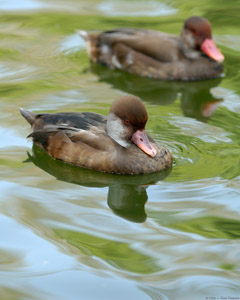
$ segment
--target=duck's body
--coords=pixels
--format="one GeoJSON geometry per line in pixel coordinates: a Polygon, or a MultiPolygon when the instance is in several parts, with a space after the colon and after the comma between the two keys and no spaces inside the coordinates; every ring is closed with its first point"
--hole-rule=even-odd
{"type": "Polygon", "coordinates": [[[184,27],[180,36],[149,30],[124,28],[99,33],[93,32],[79,31],[80,36],[86,41],[88,55],[93,62],[97,63],[104,64],[113,69],[120,69],[137,75],[163,79],[186,80],[201,80],[215,77],[221,74],[223,70],[222,63],[224,57],[217,48],[212,39],[210,23],[205,19],[198,17],[192,17],[185,21],[184,27]]]}
{"type": "Polygon", "coordinates": [[[157,144],[144,130],[147,119],[146,110],[142,103],[137,97],[128,95],[122,97],[113,103],[110,113],[107,117],[96,113],[81,113],[35,114],[26,110],[21,109],[21,113],[32,126],[33,132],[31,136],[36,144],[42,148],[51,156],[67,163],[90,169],[103,172],[121,174],[138,174],[158,172],[170,167],[172,164],[172,156],[166,148],[157,144]]]}

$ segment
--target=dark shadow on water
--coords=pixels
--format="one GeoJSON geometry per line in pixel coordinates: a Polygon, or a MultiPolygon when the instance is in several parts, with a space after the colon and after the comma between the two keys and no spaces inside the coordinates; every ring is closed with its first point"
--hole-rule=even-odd
{"type": "Polygon", "coordinates": [[[203,81],[193,81],[189,82],[177,81],[166,81],[146,78],[134,75],[118,70],[112,70],[104,66],[91,63],[86,71],[92,72],[98,76],[99,80],[110,84],[115,88],[124,91],[124,92],[133,94],[139,97],[144,101],[159,105],[170,105],[180,96],[181,108],[185,116],[192,117],[202,121],[207,121],[223,100],[214,98],[210,91],[211,88],[218,86],[222,79],[221,77],[203,81]]]}
{"type": "Polygon", "coordinates": [[[55,177],[59,180],[90,187],[109,187],[107,203],[114,213],[130,221],[137,222],[144,222],[147,217],[145,210],[145,204],[148,199],[146,188],[151,185],[167,177],[170,173],[171,169],[156,173],[139,175],[117,175],[97,172],[92,170],[85,169],[78,167],[69,165],[63,162],[54,159],[49,156],[41,149],[34,145],[32,149],[32,154],[28,153],[29,159],[28,161],[32,161],[37,166],[55,177]]]}

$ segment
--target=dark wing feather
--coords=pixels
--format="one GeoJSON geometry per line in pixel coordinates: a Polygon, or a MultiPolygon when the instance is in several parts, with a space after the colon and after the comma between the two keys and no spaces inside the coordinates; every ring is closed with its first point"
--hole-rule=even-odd
{"type": "MultiPolygon", "coordinates": [[[[27,137],[32,137],[35,143],[46,149],[49,145],[50,138],[54,137],[56,135],[63,137],[64,135],[66,141],[71,142],[85,142],[88,138],[94,136],[90,133],[97,129],[104,134],[106,126],[106,117],[102,115],[96,113],[86,112],[81,113],[68,113],[46,114],[40,114],[36,115],[35,121],[33,125],[33,132],[27,137]]],[[[97,140],[95,135],[95,139],[91,138],[90,140],[97,140]]]]}
{"type": "Polygon", "coordinates": [[[34,141],[35,142],[41,144],[45,149],[47,146],[49,137],[52,135],[62,131],[64,131],[65,134],[70,136],[74,134],[72,133],[79,131],[77,128],[65,126],[47,125],[43,128],[38,130],[33,131],[32,133],[28,135],[28,138],[32,137],[34,141]]]}
{"type": "Polygon", "coordinates": [[[40,114],[36,116],[36,120],[33,127],[34,131],[36,131],[44,128],[45,126],[50,125],[69,127],[81,129],[86,130],[90,128],[92,126],[96,126],[100,127],[105,126],[106,122],[106,117],[100,114],[88,112],[85,112],[81,113],[68,113],[46,114],[40,114]]]}

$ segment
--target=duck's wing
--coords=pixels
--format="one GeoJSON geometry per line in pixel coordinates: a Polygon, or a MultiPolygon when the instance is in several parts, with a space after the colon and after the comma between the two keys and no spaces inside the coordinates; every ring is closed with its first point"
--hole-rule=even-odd
{"type": "MultiPolygon", "coordinates": [[[[117,30],[109,31],[102,33],[99,37],[100,45],[108,45],[113,47],[120,43],[134,50],[139,53],[146,55],[161,62],[169,62],[176,61],[178,57],[179,53],[179,37],[161,32],[151,30],[135,29],[119,29],[117,30]]],[[[106,52],[106,46],[105,49],[106,52]]]]}
{"type": "Polygon", "coordinates": [[[106,126],[106,117],[100,114],[88,112],[78,113],[74,113],[68,112],[70,113],[45,114],[39,114],[35,116],[35,119],[33,123],[32,121],[33,131],[38,130],[43,128],[47,125],[54,125],[72,127],[86,130],[90,128],[91,126],[102,127],[106,126]]]}
{"type": "Polygon", "coordinates": [[[47,125],[60,125],[78,128],[81,129],[87,129],[91,126],[106,126],[106,116],[96,113],[87,112],[77,113],[73,113],[71,112],[67,113],[45,114],[37,114],[31,111],[26,109],[20,108],[20,112],[30,125],[32,125],[33,131],[41,129],[47,125]]]}
{"type": "Polygon", "coordinates": [[[104,126],[101,127],[90,125],[88,121],[87,125],[88,129],[80,129],[75,127],[60,125],[46,125],[42,128],[31,133],[29,137],[32,137],[36,145],[37,145],[43,149],[51,156],[55,158],[74,165],[105,172],[114,172],[114,163],[115,143],[106,133],[104,126]]]}
{"type": "Polygon", "coordinates": [[[36,143],[46,150],[49,150],[49,147],[56,148],[56,144],[55,146],[54,143],[59,144],[59,140],[64,141],[64,143],[84,144],[88,147],[96,150],[100,150],[107,151],[111,145],[111,139],[106,133],[104,127],[100,128],[95,126],[92,126],[87,129],[80,129],[75,127],[60,125],[46,125],[41,129],[39,129],[32,132],[28,137],[32,137],[35,143],[36,143]]]}
{"type": "Polygon", "coordinates": [[[100,149],[105,147],[106,143],[99,142],[100,138],[110,139],[106,132],[106,124],[107,120],[106,116],[100,114],[88,112],[78,113],[68,113],[46,114],[36,114],[30,111],[24,109],[20,109],[21,113],[24,117],[32,126],[33,132],[28,136],[33,138],[42,148],[46,149],[48,146],[51,137],[64,134],[68,140],[75,143],[80,142],[88,144],[92,146],[93,148],[100,149]]]}
{"type": "MultiPolygon", "coordinates": [[[[101,145],[98,145],[99,136],[109,138],[106,132],[106,117],[100,114],[88,112],[81,113],[68,113],[46,114],[41,114],[35,115],[34,120],[31,113],[31,119],[33,131],[28,137],[33,137],[34,141],[40,143],[45,149],[46,144],[50,137],[62,133],[67,136],[69,140],[75,143],[80,142],[93,145],[91,147],[101,148],[101,145]]],[[[29,115],[29,112],[24,114],[25,113],[21,111],[24,116],[29,115]]]]}
{"type": "MultiPolygon", "coordinates": [[[[88,53],[91,59],[95,62],[105,63],[111,67],[116,68],[118,63],[118,68],[122,68],[120,66],[122,60],[121,55],[117,49],[119,45],[123,45],[128,48],[128,53],[131,50],[151,58],[160,62],[170,62],[175,61],[179,58],[180,38],[174,35],[168,34],[161,32],[149,30],[125,28],[107,31],[99,34],[80,31],[79,33],[87,42],[88,53]]],[[[132,58],[130,53],[128,59],[130,63],[133,57],[132,58]]]]}
{"type": "Polygon", "coordinates": [[[85,35],[80,34],[86,41],[88,54],[93,61],[104,64],[113,69],[120,69],[137,75],[162,79],[170,79],[174,78],[179,79],[179,75],[175,73],[182,74],[182,68],[180,60],[182,53],[180,45],[180,38],[177,36],[151,30],[135,29],[129,29],[119,29],[108,31],[98,34],[94,33],[92,36],[91,33],[85,32],[85,35]]]}

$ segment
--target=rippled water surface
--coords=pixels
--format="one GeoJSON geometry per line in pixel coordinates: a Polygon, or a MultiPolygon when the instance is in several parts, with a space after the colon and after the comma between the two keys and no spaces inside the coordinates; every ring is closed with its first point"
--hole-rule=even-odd
{"type": "Polygon", "coordinates": [[[200,1],[129,1],[100,0],[86,1],[36,0],[8,1],[0,0],[0,87],[1,91],[0,144],[0,298],[4,300],[48,300],[111,299],[166,300],[240,299],[240,157],[239,140],[240,96],[240,4],[239,0],[221,1],[204,0],[200,1]],[[145,176],[114,176],[71,167],[50,158],[25,138],[30,132],[30,127],[20,115],[18,109],[22,107],[38,112],[77,111],[94,111],[107,114],[112,101],[124,93],[134,93],[143,99],[149,113],[148,130],[155,139],[169,148],[174,156],[174,165],[171,171],[145,176]],[[146,79],[90,64],[86,54],[85,44],[75,32],[79,29],[108,29],[127,26],[147,28],[179,34],[184,20],[191,15],[200,15],[212,21],[214,40],[225,55],[223,78],[199,82],[164,82],[146,79]]]}

